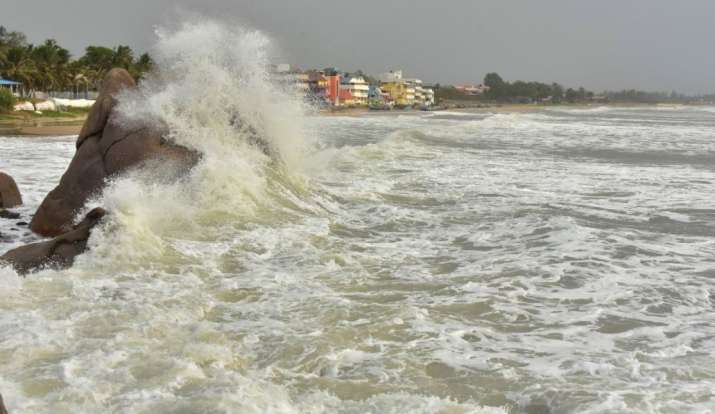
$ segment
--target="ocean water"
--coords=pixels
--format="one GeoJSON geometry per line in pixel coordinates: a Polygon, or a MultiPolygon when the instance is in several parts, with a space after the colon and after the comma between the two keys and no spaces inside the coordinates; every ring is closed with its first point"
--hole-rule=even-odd
{"type": "MultiPolygon", "coordinates": [[[[121,100],[125,123],[156,117],[171,127],[172,139],[202,152],[203,161],[184,177],[170,177],[152,165],[117,178],[89,204],[106,206],[112,213],[90,238],[91,249],[66,271],[43,270],[23,278],[7,267],[0,267],[0,390],[11,413],[690,413],[715,411],[715,109],[706,107],[557,108],[521,113],[382,113],[356,117],[303,115],[300,101],[277,102],[269,78],[261,74],[261,59],[235,70],[234,60],[246,61],[266,46],[258,33],[227,33],[221,26],[189,26],[160,38],[159,49],[173,68],[121,100]],[[241,44],[234,56],[188,55],[192,40],[203,45],[241,44]],[[270,157],[251,144],[250,134],[258,134],[272,149],[270,157]],[[238,129],[232,115],[241,114],[238,129]]],[[[63,172],[74,151],[74,137],[4,137],[0,139],[0,169],[14,175],[26,201],[20,220],[0,220],[0,252],[37,238],[16,221],[26,221],[63,172]]]]}

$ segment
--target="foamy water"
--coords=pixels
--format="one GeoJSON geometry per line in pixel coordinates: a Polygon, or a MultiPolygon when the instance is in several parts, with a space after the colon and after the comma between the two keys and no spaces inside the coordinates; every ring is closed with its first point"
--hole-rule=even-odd
{"type": "MultiPolygon", "coordinates": [[[[244,42],[233,56],[205,54],[194,72],[181,70],[182,41],[198,37],[191,26],[164,37],[164,58],[177,66],[123,101],[146,107],[126,106],[124,122],[139,122],[147,110],[171,128],[172,138],[205,154],[202,163],[178,181],[150,168],[117,178],[93,203],[107,206],[113,213],[91,238],[91,248],[70,270],[39,272],[20,279],[9,267],[0,268],[0,390],[11,413],[181,412],[274,413],[705,413],[715,408],[715,260],[715,140],[715,116],[709,108],[599,108],[593,111],[563,109],[517,114],[412,113],[354,117],[302,117],[300,102],[292,101],[283,113],[273,107],[276,90],[262,73],[260,60],[239,69],[229,64],[264,49],[259,34],[232,34],[213,26],[201,29],[203,43],[218,47],[227,40],[244,42]],[[200,73],[209,71],[225,82],[205,85],[212,95],[196,107],[169,86],[186,81],[194,101],[201,99],[200,73]],[[256,132],[275,150],[270,157],[251,144],[249,135],[256,132]],[[228,128],[239,112],[243,128],[228,128]]],[[[14,175],[26,201],[20,220],[0,220],[0,251],[36,238],[16,221],[27,220],[46,193],[55,185],[74,152],[74,138],[8,138],[0,139],[0,169],[14,175]]]]}

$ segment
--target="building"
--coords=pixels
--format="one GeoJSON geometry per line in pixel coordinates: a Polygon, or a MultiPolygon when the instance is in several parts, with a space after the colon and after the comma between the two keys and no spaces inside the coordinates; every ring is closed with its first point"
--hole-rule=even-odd
{"type": "Polygon", "coordinates": [[[429,88],[424,88],[424,105],[429,107],[435,105],[435,94],[433,89],[429,88]]]}
{"type": "Polygon", "coordinates": [[[340,97],[340,92],[341,76],[339,72],[334,68],[327,68],[322,72],[327,82],[326,88],[325,97],[328,103],[333,106],[340,106],[341,102],[340,97]]]}
{"type": "Polygon", "coordinates": [[[406,79],[405,81],[408,86],[408,96],[409,98],[410,89],[414,90],[413,91],[413,105],[423,106],[425,103],[424,93],[424,89],[422,85],[422,81],[418,79],[406,79]]]}
{"type": "Polygon", "coordinates": [[[369,85],[362,76],[351,76],[346,74],[341,80],[340,88],[349,91],[349,99],[343,100],[341,104],[348,105],[364,106],[368,105],[369,91],[369,85]]]}
{"type": "Polygon", "coordinates": [[[435,101],[434,90],[430,88],[424,86],[422,80],[418,79],[407,79],[406,81],[408,85],[414,89],[414,105],[421,107],[428,107],[434,105],[435,101]]]}
{"type": "Polygon", "coordinates": [[[382,90],[386,96],[387,101],[398,107],[418,106],[422,107],[434,105],[435,101],[434,92],[431,88],[424,87],[422,79],[410,79],[404,78],[402,70],[393,70],[388,72],[378,75],[381,85],[382,90]]]}
{"type": "Polygon", "coordinates": [[[385,103],[385,97],[383,92],[379,86],[370,84],[368,92],[368,100],[369,104],[373,104],[380,105],[385,103]]]}
{"type": "Polygon", "coordinates": [[[310,92],[309,73],[300,72],[300,73],[295,74],[295,83],[297,88],[302,94],[306,95],[310,92]]]}
{"type": "Polygon", "coordinates": [[[339,94],[338,103],[334,106],[350,106],[355,105],[355,99],[351,92],[350,88],[346,88],[341,85],[339,88],[339,94]]]}
{"type": "Polygon", "coordinates": [[[454,86],[458,91],[466,95],[477,96],[481,95],[485,93],[489,90],[489,87],[482,84],[477,85],[460,85],[454,86]]]}
{"type": "Polygon", "coordinates": [[[382,83],[389,83],[402,81],[402,70],[391,70],[391,71],[378,75],[378,80],[382,83]]]}
{"type": "Polygon", "coordinates": [[[399,107],[406,107],[414,104],[414,88],[408,87],[407,83],[403,81],[394,81],[392,82],[383,82],[380,87],[385,96],[385,100],[388,104],[399,107]]]}
{"type": "Polygon", "coordinates": [[[322,72],[315,71],[307,72],[308,78],[307,82],[308,84],[308,90],[310,95],[316,98],[327,99],[328,79],[324,76],[322,72]]]}
{"type": "Polygon", "coordinates": [[[16,96],[20,96],[20,88],[22,84],[22,83],[4,79],[0,78],[0,87],[4,88],[9,89],[12,94],[16,96]]]}
{"type": "Polygon", "coordinates": [[[402,70],[393,70],[388,72],[378,75],[378,79],[381,83],[380,88],[384,94],[386,103],[392,106],[401,107],[406,107],[414,104],[414,87],[410,86],[403,78],[402,70]]]}

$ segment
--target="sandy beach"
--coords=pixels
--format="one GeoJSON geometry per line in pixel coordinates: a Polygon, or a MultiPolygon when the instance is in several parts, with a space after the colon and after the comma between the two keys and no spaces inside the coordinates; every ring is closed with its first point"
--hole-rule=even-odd
{"type": "Polygon", "coordinates": [[[76,135],[78,134],[86,118],[86,114],[81,116],[68,117],[29,118],[25,117],[9,117],[0,119],[0,136],[15,136],[19,135],[26,136],[53,136],[76,135]]]}

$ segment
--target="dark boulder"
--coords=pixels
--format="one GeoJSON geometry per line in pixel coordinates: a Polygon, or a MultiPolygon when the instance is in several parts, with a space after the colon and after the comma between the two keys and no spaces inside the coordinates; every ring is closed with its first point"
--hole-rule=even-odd
{"type": "Polygon", "coordinates": [[[31,230],[43,236],[56,236],[71,230],[73,218],[91,196],[100,193],[109,178],[150,160],[171,161],[173,165],[180,164],[186,169],[191,168],[198,160],[198,154],[183,147],[178,146],[164,139],[168,132],[155,124],[126,126],[121,123],[115,110],[117,102],[117,94],[124,89],[136,87],[134,81],[125,69],[112,69],[104,78],[100,91],[100,95],[90,111],[77,140],[77,150],[58,186],[47,195],[35,214],[30,224],[31,230]]]}
{"type": "Polygon", "coordinates": [[[95,208],[88,213],[83,220],[69,231],[51,240],[22,246],[9,251],[0,257],[0,262],[8,263],[13,266],[18,273],[25,274],[37,269],[44,267],[59,269],[71,266],[76,256],[84,252],[87,247],[87,241],[93,228],[107,214],[103,208],[95,208]]]}
{"type": "Polygon", "coordinates": [[[8,412],[6,408],[5,407],[2,396],[0,393],[0,414],[8,414],[8,412]]]}
{"type": "Polygon", "coordinates": [[[0,208],[12,208],[22,204],[22,198],[16,183],[12,177],[0,171],[0,208]]]}
{"type": "Polygon", "coordinates": [[[20,214],[18,213],[3,209],[0,209],[0,218],[9,219],[16,219],[20,218],[20,214]]]}

